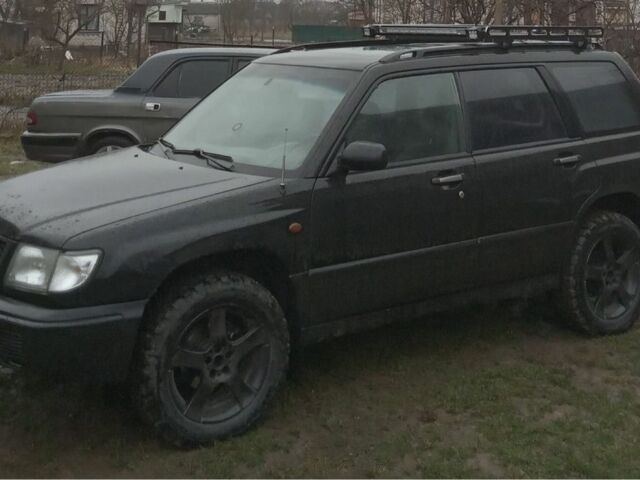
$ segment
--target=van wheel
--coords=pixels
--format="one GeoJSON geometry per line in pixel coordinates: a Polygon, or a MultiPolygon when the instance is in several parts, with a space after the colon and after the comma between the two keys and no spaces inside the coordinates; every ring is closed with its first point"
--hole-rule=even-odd
{"type": "Polygon", "coordinates": [[[130,147],[135,143],[128,138],[123,136],[114,135],[101,138],[91,144],[88,150],[90,155],[105,153],[130,147]]]}
{"type": "Polygon", "coordinates": [[[573,323],[590,334],[610,334],[624,332],[631,327],[640,313],[640,229],[628,218],[615,212],[597,211],[588,217],[581,228],[571,253],[569,264],[563,278],[562,301],[564,307],[573,323]]]}
{"type": "Polygon", "coordinates": [[[141,338],[133,374],[134,400],[142,417],[154,426],[162,437],[177,445],[201,444],[239,434],[250,428],[263,414],[286,375],[289,358],[289,332],[282,309],[271,293],[251,278],[236,273],[216,272],[171,285],[151,306],[141,338]]]}

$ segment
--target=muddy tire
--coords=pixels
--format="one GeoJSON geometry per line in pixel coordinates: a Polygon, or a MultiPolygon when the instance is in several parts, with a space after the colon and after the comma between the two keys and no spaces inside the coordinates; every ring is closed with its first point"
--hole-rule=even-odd
{"type": "Polygon", "coordinates": [[[101,138],[90,144],[87,150],[88,155],[92,155],[106,153],[130,147],[134,145],[133,141],[126,137],[117,135],[112,135],[101,138]]]}
{"type": "Polygon", "coordinates": [[[154,426],[160,435],[173,444],[184,446],[207,443],[242,433],[252,427],[263,415],[286,375],[289,358],[289,333],[282,309],[271,293],[251,278],[230,272],[215,272],[173,284],[157,297],[149,309],[138,348],[132,379],[134,401],[142,418],[154,426]]]}
{"type": "Polygon", "coordinates": [[[618,213],[605,211],[596,211],[583,222],[572,249],[567,267],[563,276],[561,296],[562,307],[571,323],[591,335],[613,334],[623,332],[631,328],[640,313],[640,229],[628,218],[618,213]]]}

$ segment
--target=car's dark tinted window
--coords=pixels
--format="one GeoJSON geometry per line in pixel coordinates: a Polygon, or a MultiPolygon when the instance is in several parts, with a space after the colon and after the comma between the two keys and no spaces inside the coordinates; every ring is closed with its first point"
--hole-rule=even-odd
{"type": "Polygon", "coordinates": [[[532,68],[515,68],[461,72],[461,77],[471,132],[473,149],[477,150],[537,142],[566,137],[566,132],[555,104],[546,86],[536,70],[532,68]]]}
{"type": "Polygon", "coordinates": [[[173,69],[155,89],[155,95],[159,97],[184,98],[201,98],[207,95],[225,81],[229,75],[229,60],[195,60],[184,62],[173,69]]]}
{"type": "Polygon", "coordinates": [[[253,59],[238,59],[236,63],[236,67],[235,70],[238,71],[242,69],[248,65],[249,64],[250,64],[253,59]]]}
{"type": "Polygon", "coordinates": [[[182,65],[182,69],[179,87],[179,96],[182,98],[201,98],[208,94],[224,82],[229,77],[229,62],[225,60],[188,61],[182,65]]]}
{"type": "Polygon", "coordinates": [[[161,82],[155,89],[154,92],[155,96],[160,97],[167,97],[174,98],[178,96],[178,87],[181,69],[181,66],[178,66],[171,71],[161,82]]]}
{"type": "Polygon", "coordinates": [[[605,62],[601,63],[578,63],[555,65],[550,66],[551,71],[567,94],[572,105],[575,110],[584,129],[588,133],[596,133],[608,131],[622,130],[640,126],[640,114],[636,100],[632,96],[627,82],[617,67],[613,63],[605,62]]]}
{"type": "Polygon", "coordinates": [[[444,73],[391,79],[380,84],[370,96],[347,133],[346,142],[367,141],[384,144],[387,149],[390,162],[399,162],[462,152],[461,117],[461,108],[455,81],[452,73],[444,73]]]}

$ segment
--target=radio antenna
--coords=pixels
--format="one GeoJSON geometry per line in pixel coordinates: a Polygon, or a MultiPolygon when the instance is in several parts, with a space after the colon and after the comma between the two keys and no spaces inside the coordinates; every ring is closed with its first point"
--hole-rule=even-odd
{"type": "Polygon", "coordinates": [[[281,178],[280,189],[282,194],[284,195],[286,191],[285,175],[286,169],[287,142],[288,128],[284,128],[284,143],[283,147],[282,166],[281,178]]]}

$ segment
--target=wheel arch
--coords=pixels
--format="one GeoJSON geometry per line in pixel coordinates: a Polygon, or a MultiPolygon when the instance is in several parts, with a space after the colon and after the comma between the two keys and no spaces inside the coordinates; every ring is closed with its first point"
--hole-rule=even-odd
{"type": "Polygon", "coordinates": [[[245,275],[253,279],[265,287],[278,301],[283,309],[287,318],[292,339],[297,339],[299,323],[295,291],[289,276],[289,270],[283,261],[276,255],[265,250],[257,249],[243,249],[222,252],[191,259],[170,271],[161,281],[152,295],[147,307],[148,310],[154,299],[163,294],[173,283],[185,280],[195,275],[218,269],[226,270],[245,275]]]}
{"type": "Polygon", "coordinates": [[[601,196],[595,199],[583,208],[579,216],[579,225],[592,212],[598,210],[603,210],[612,211],[624,215],[629,218],[640,228],[640,197],[636,194],[632,192],[618,192],[601,196]]]}
{"type": "Polygon", "coordinates": [[[91,144],[102,138],[115,135],[124,137],[130,140],[135,144],[139,144],[143,142],[138,135],[132,130],[124,126],[109,125],[97,127],[87,133],[84,137],[82,147],[82,151],[86,153],[91,144]]]}

